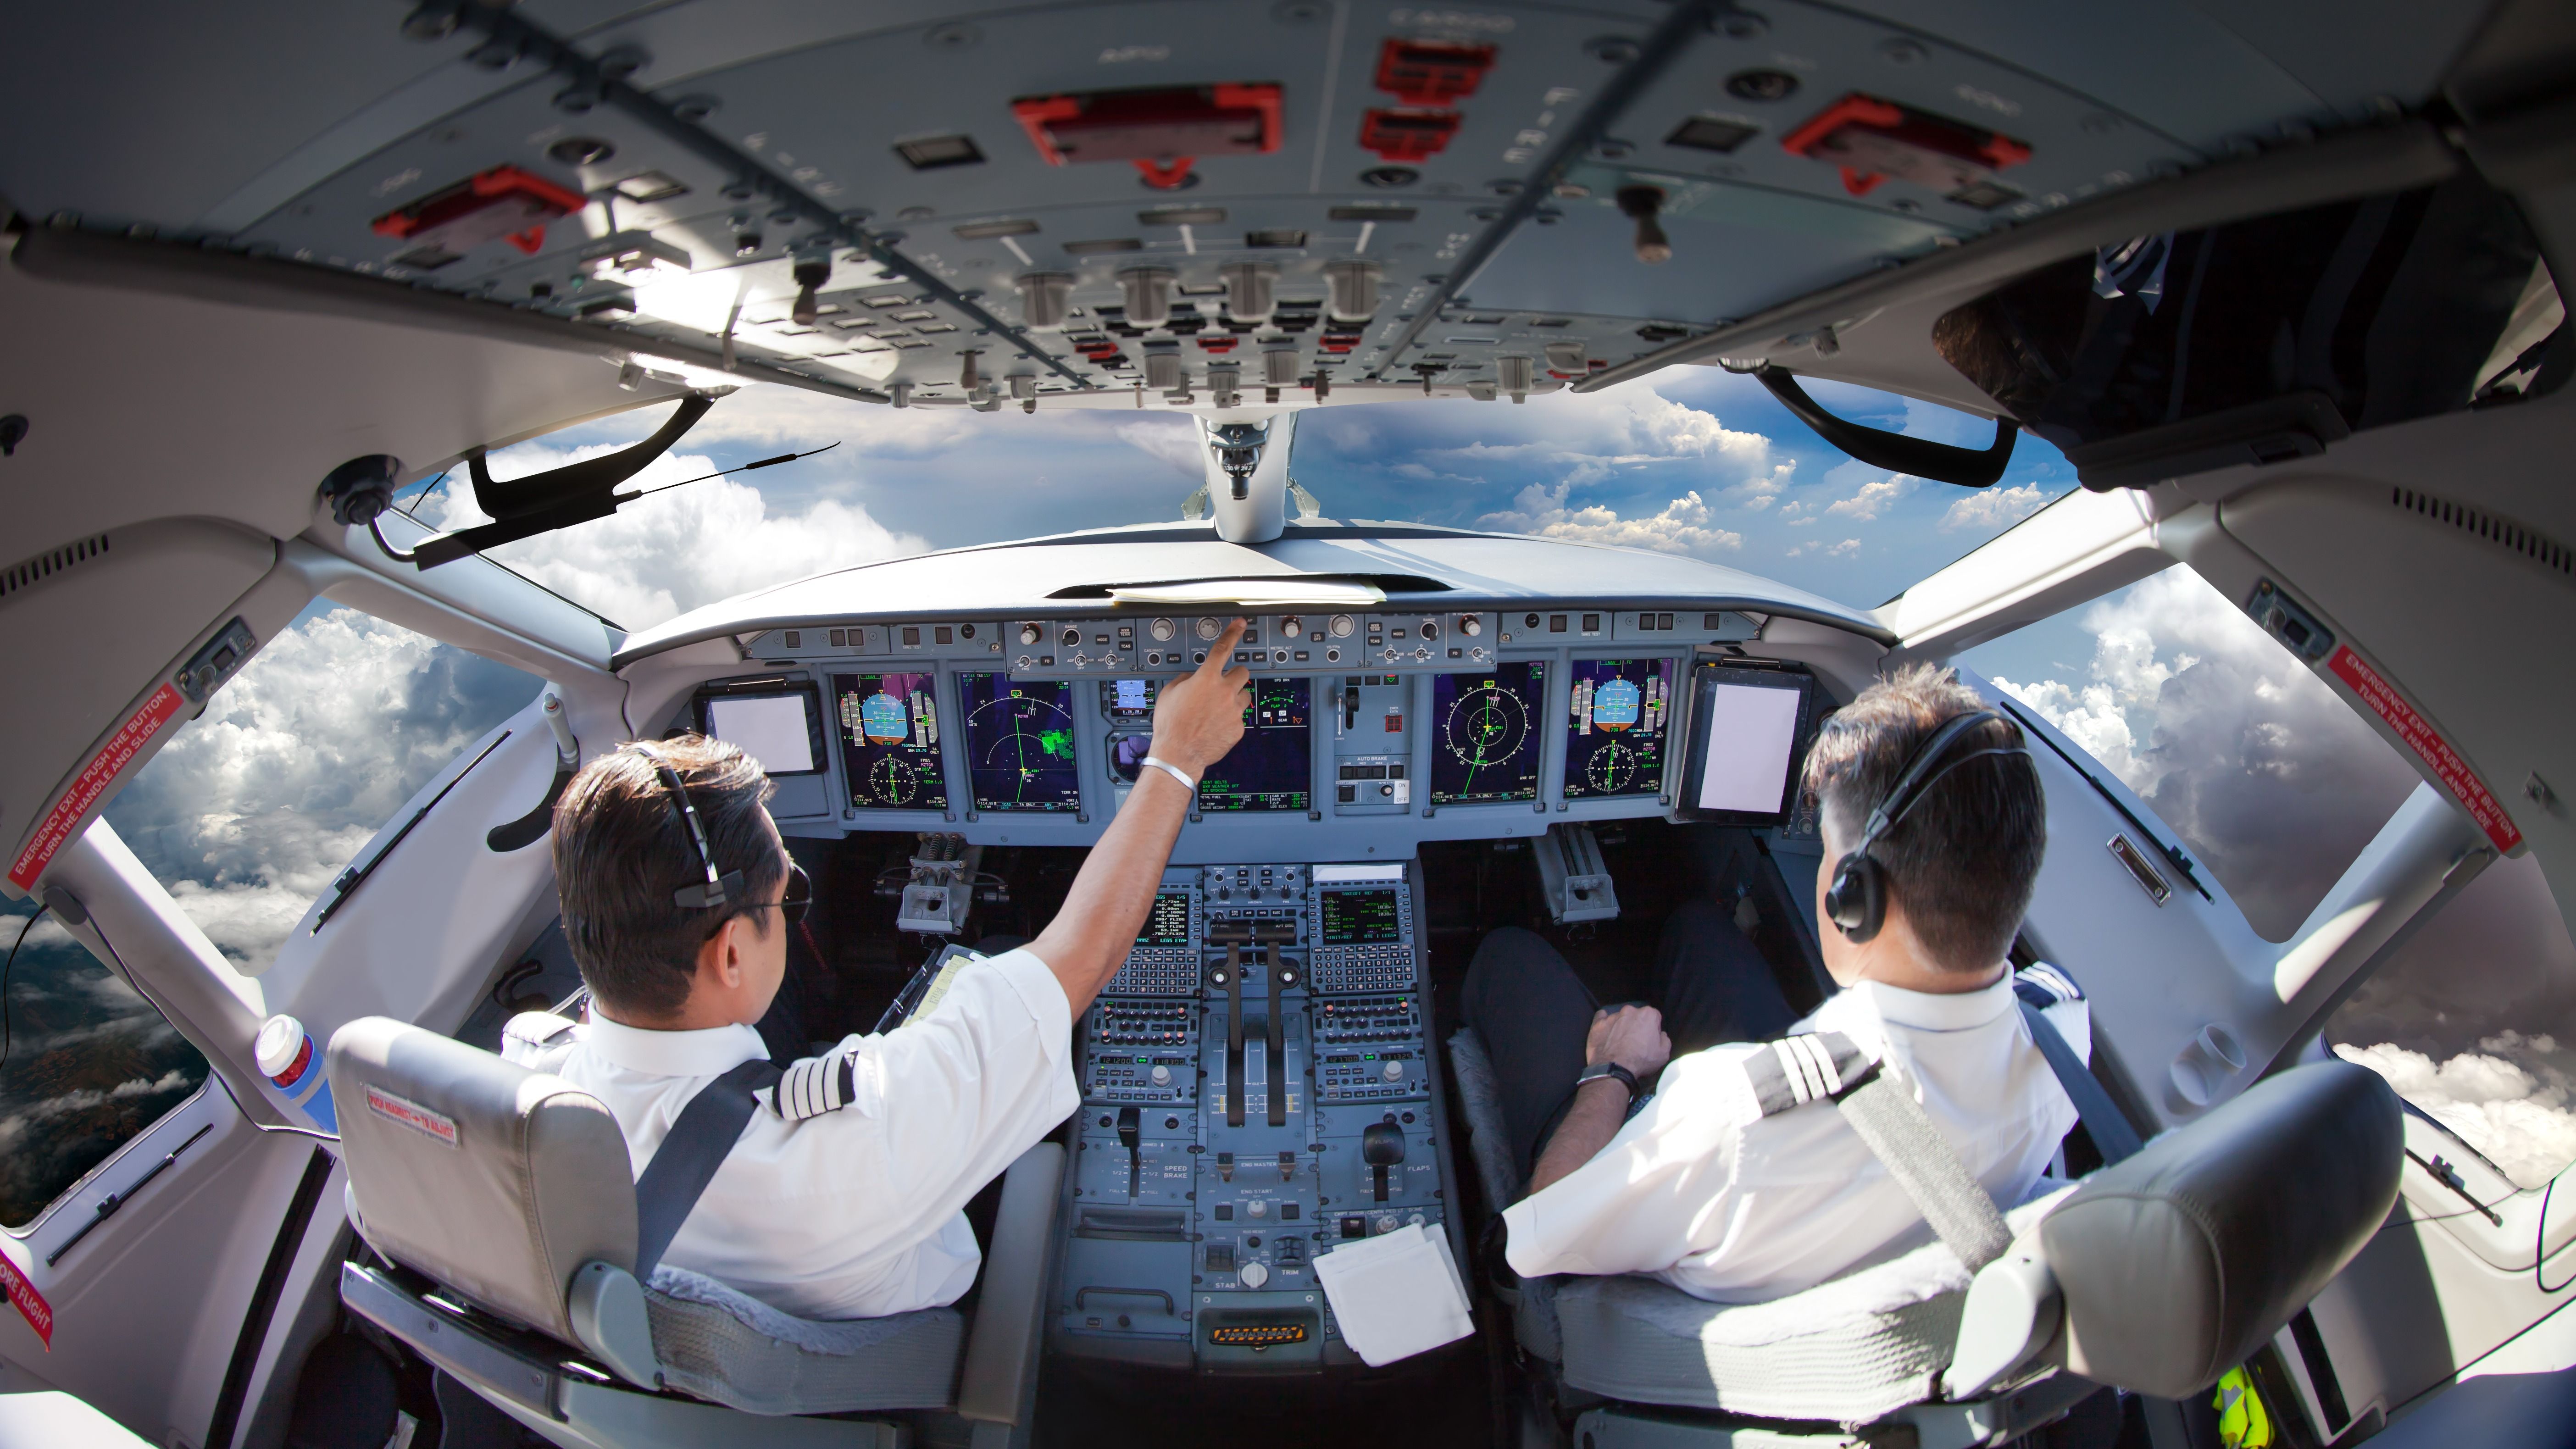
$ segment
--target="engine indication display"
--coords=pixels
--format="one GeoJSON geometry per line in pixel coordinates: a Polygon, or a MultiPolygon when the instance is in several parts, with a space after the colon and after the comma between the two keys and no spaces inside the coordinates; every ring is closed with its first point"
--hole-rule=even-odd
{"type": "Polygon", "coordinates": [[[1251,684],[1243,737],[1225,757],[1206,771],[1198,787],[1201,812],[1272,811],[1304,811],[1311,808],[1312,777],[1310,715],[1311,682],[1305,677],[1256,677],[1251,684]]]}
{"type": "Polygon", "coordinates": [[[941,753],[934,676],[928,673],[890,673],[882,674],[834,674],[832,680],[840,745],[852,807],[945,810],[949,804],[941,753]]]}
{"type": "Polygon", "coordinates": [[[1080,804],[1071,682],[1016,679],[1000,673],[966,673],[958,676],[965,723],[971,791],[977,811],[1074,811],[1080,804]]]}
{"type": "Polygon", "coordinates": [[[1545,664],[1540,662],[1501,663],[1486,672],[1441,674],[1434,677],[1431,716],[1437,735],[1432,748],[1431,800],[1435,804],[1464,804],[1535,800],[1537,795],[1545,664]]]}
{"type": "Polygon", "coordinates": [[[1671,717],[1674,662],[1669,659],[1577,659],[1572,661],[1563,785],[1567,799],[1659,794],[1663,787],[1667,730],[1671,717]]]}

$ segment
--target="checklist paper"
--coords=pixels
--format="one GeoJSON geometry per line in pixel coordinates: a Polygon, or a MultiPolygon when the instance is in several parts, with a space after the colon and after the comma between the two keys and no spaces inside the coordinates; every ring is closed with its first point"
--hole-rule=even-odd
{"type": "Polygon", "coordinates": [[[1345,1343],[1372,1368],[1406,1358],[1471,1334],[1468,1301],[1445,1234],[1410,1224],[1396,1231],[1345,1245],[1314,1260],[1314,1270],[1325,1291],[1345,1343]]]}

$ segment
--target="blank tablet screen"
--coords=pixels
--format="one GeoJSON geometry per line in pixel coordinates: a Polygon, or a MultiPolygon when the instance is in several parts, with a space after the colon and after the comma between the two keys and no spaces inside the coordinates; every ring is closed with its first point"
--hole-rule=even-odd
{"type": "Polygon", "coordinates": [[[1718,683],[1708,688],[1702,732],[1705,754],[1696,804],[1700,810],[1774,815],[1783,809],[1802,703],[1802,690],[1718,683]]]}
{"type": "Polygon", "coordinates": [[[821,768],[814,756],[812,741],[814,730],[808,696],[800,693],[707,699],[704,704],[707,734],[738,746],[770,775],[811,773],[821,768]]]}

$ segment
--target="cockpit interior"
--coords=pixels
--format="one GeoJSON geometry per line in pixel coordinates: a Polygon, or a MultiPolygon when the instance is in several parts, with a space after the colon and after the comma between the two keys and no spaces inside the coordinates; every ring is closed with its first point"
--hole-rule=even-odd
{"type": "MultiPolygon", "coordinates": [[[[12,687],[0,790],[0,1442],[234,1449],[1380,1443],[1486,1449],[2248,1449],[2576,1442],[2576,824],[2576,494],[2565,487],[2576,351],[2555,273],[2576,265],[2576,18],[2545,0],[2058,7],[1965,0],[1644,0],[1369,6],[1354,0],[1105,0],[1006,7],[748,0],[264,0],[24,9],[0,61],[0,668],[12,687]],[[1665,924],[1686,909],[1728,921],[1802,1020],[1836,997],[1819,897],[1840,874],[1802,768],[1835,711],[1905,665],[1944,666],[2027,742],[2049,845],[2007,966],[2087,1006],[2089,1041],[2047,1062],[2079,1116],[2027,1203],[1981,1201],[2002,1237],[1970,1258],[1932,1203],[1915,1238],[1800,1294],[1720,1304],[1645,1273],[1517,1275],[1500,1215],[1530,1190],[1463,994],[1481,941],[1530,932],[1605,1006],[1646,1001],[1665,924]],[[1212,657],[1248,672],[1240,742],[1201,775],[1133,948],[1069,1031],[1079,1108],[967,1205],[984,1266],[964,1299],[879,1320],[818,1321],[638,1268],[636,1180],[604,1107],[503,1056],[532,1013],[582,1011],[550,840],[569,781],[625,742],[707,736],[758,762],[785,851],[813,888],[762,1043],[781,1067],[934,1012],[953,972],[1044,931],[1144,779],[1162,695],[1212,657]],[[669,582],[693,548],[646,499],[797,476],[832,445],[912,429],[864,468],[945,452],[982,472],[860,556],[825,541],[669,582]],[[1820,461],[1741,484],[1716,418],[1678,463],[1624,432],[1531,512],[1496,481],[1545,450],[1516,440],[1680,379],[1724,386],[1820,461]],[[979,440],[1072,418],[1181,480],[1146,514],[976,462],[979,440]],[[1418,510],[1343,517],[1324,460],[1395,446],[1371,418],[1438,414],[1460,432],[1441,467],[1371,475],[1418,510]],[[1877,523],[1893,497],[1943,500],[1887,525],[1947,551],[1868,598],[1816,520],[1877,523]],[[1585,481],[1648,458],[1677,482],[1660,532],[1579,501],[1585,481]],[[1455,1296],[1395,1305],[1347,1267],[1404,1252],[1455,1296]],[[1449,1336],[1389,1356],[1373,1324],[1430,1316],[1449,1336]],[[412,723],[429,695],[486,702],[446,735],[412,723]],[[299,867],[253,867],[245,842],[292,839],[299,867]]],[[[1846,1100],[1828,1059],[1797,1093],[1846,1100]]]]}

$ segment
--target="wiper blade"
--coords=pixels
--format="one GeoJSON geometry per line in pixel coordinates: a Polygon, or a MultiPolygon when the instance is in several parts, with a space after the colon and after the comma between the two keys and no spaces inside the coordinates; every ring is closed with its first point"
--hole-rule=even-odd
{"type": "Polygon", "coordinates": [[[469,774],[487,757],[511,736],[505,729],[496,739],[455,774],[445,785],[372,854],[348,867],[332,884],[330,898],[320,910],[308,935],[316,934],[371,876],[423,819],[469,774]]]}

